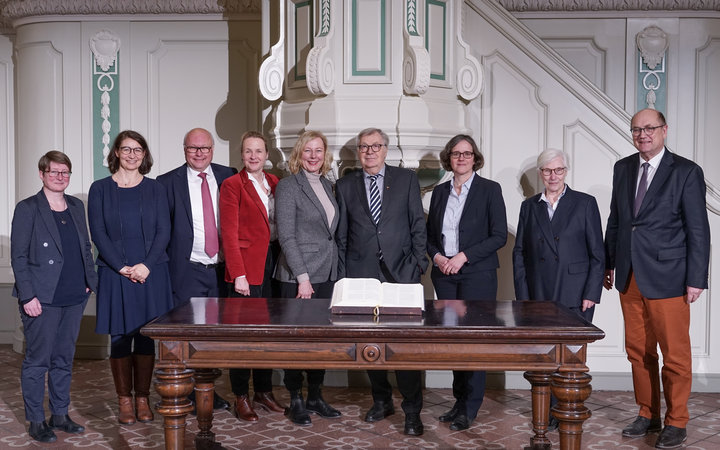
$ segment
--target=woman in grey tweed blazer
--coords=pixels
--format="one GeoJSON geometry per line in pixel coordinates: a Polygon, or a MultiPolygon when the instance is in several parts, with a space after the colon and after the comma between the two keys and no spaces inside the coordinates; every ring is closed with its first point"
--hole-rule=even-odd
{"type": "MultiPolygon", "coordinates": [[[[327,140],[321,132],[306,131],[299,137],[290,156],[289,165],[292,176],[280,180],[276,189],[276,221],[281,252],[274,277],[281,282],[280,295],[285,298],[331,298],[334,283],[337,277],[338,251],[334,236],[338,221],[338,206],[333,195],[331,182],[324,176],[330,169],[332,157],[327,150],[327,140]]],[[[306,370],[308,382],[307,402],[303,403],[302,388],[302,370],[285,370],[284,382],[291,395],[291,406],[285,413],[293,423],[300,425],[310,425],[309,411],[328,418],[340,417],[341,413],[326,403],[321,396],[321,386],[324,379],[325,370],[306,370]]]]}

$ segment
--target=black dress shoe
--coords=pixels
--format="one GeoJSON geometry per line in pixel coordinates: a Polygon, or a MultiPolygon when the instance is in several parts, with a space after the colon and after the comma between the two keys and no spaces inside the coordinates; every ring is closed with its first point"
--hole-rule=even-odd
{"type": "Polygon", "coordinates": [[[28,434],[35,440],[40,442],[47,443],[55,442],[57,438],[55,434],[45,421],[41,422],[31,422],[29,428],[28,434]]]}
{"type": "Polygon", "coordinates": [[[336,418],[341,416],[341,412],[331,406],[320,396],[316,398],[308,398],[305,403],[305,409],[310,412],[312,412],[324,418],[336,418]]]}
{"type": "Polygon", "coordinates": [[[65,415],[52,415],[48,424],[50,428],[54,430],[58,429],[67,433],[74,434],[78,434],[84,432],[85,428],[71,420],[67,414],[65,415]]]}
{"type": "Polygon", "coordinates": [[[406,414],[405,421],[404,430],[404,434],[411,436],[419,436],[423,434],[424,428],[420,418],[419,414],[406,414]]]}
{"type": "Polygon", "coordinates": [[[445,413],[439,416],[439,421],[442,422],[452,422],[460,413],[460,409],[461,409],[457,403],[455,403],[451,409],[445,413]]]}
{"type": "Polygon", "coordinates": [[[641,416],[638,416],[634,421],[622,430],[622,435],[626,437],[643,437],[649,432],[656,432],[661,431],[662,427],[660,418],[649,419],[641,416]]]}
{"type": "Polygon", "coordinates": [[[367,412],[364,420],[371,423],[379,421],[395,413],[392,402],[375,402],[368,412],[367,412]]]}
{"type": "Polygon", "coordinates": [[[656,448],[665,449],[669,449],[681,447],[683,442],[687,441],[687,433],[685,428],[680,428],[668,425],[663,429],[658,438],[655,445],[656,448]]]}
{"type": "Polygon", "coordinates": [[[469,428],[470,422],[467,416],[463,414],[458,414],[452,422],[450,426],[450,430],[456,431],[465,430],[469,428]]]}
{"type": "Polygon", "coordinates": [[[302,426],[307,426],[311,425],[311,419],[305,406],[301,391],[297,390],[298,391],[290,391],[291,398],[289,407],[285,409],[285,414],[294,424],[302,426]]]}
{"type": "Polygon", "coordinates": [[[229,408],[230,406],[229,402],[224,399],[221,397],[215,392],[214,391],[213,404],[213,409],[216,410],[224,410],[229,408]]]}

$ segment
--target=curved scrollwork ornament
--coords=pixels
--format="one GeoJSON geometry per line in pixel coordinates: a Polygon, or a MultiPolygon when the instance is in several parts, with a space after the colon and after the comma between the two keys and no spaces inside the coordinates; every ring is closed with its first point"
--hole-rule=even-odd
{"type": "Polygon", "coordinates": [[[405,6],[405,26],[403,30],[404,43],[403,60],[403,88],[406,94],[417,95],[424,94],[429,89],[431,68],[430,60],[430,56],[424,45],[424,38],[420,35],[417,25],[417,0],[407,0],[405,6]]]}
{"type": "Polygon", "coordinates": [[[333,61],[329,54],[329,49],[334,33],[332,10],[330,0],[323,0],[319,8],[320,20],[320,30],[314,41],[315,43],[314,47],[309,51],[306,64],[306,78],[307,86],[310,92],[315,95],[328,95],[334,91],[335,83],[335,66],[333,61]]]}

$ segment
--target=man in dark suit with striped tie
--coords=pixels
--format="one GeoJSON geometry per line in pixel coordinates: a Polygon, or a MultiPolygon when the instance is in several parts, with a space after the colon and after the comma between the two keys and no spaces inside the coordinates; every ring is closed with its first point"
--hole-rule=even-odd
{"type": "MultiPolygon", "coordinates": [[[[426,256],[426,230],[418,180],[414,171],[386,165],[385,161],[388,151],[389,138],[381,129],[369,128],[360,132],[357,138],[358,157],[363,170],[350,173],[337,181],[336,192],[339,209],[339,220],[337,232],[339,255],[338,278],[371,278],[396,283],[418,283],[428,264],[426,256]]],[[[403,397],[402,407],[406,415],[404,431],[407,435],[417,436],[423,434],[423,426],[419,416],[422,406],[421,371],[396,371],[397,385],[403,397]]],[[[386,370],[368,371],[371,383],[374,403],[364,418],[368,422],[379,421],[394,413],[391,386],[388,381],[386,370]]]]}
{"type": "Polygon", "coordinates": [[[689,419],[688,404],[692,381],[692,358],[689,332],[690,306],[708,286],[710,234],[705,198],[706,188],[702,169],[695,163],[669,151],[665,146],[668,127],[662,113],[651,108],[636,113],[631,122],[632,141],[639,152],[616,162],[614,169],[612,198],[605,239],[606,255],[605,288],[610,289],[614,283],[619,292],[625,325],[625,342],[628,359],[631,363],[636,401],[640,407],[637,419],[622,430],[623,437],[637,437],[662,430],[656,442],[656,448],[677,448],[686,440],[686,425],[689,419]],[[663,356],[662,385],[667,407],[663,428],[661,422],[660,384],[658,344],[663,356]]]}

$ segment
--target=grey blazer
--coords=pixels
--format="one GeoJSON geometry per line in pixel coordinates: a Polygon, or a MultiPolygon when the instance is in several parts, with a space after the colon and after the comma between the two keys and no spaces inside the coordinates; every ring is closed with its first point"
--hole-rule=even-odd
{"type": "Polygon", "coordinates": [[[311,283],[319,283],[337,280],[338,251],[334,236],[338,222],[338,206],[332,192],[332,185],[324,176],[320,179],[325,191],[335,210],[333,221],[329,225],[326,213],[303,171],[280,180],[276,188],[275,197],[275,215],[281,251],[274,278],[283,282],[297,282],[297,276],[307,272],[311,283]]]}
{"type": "MultiPolygon", "coordinates": [[[[63,252],[60,234],[44,192],[41,189],[39,193],[18,203],[13,216],[11,235],[11,262],[15,278],[13,296],[17,297],[20,303],[24,303],[36,297],[43,305],[52,303],[63,266],[63,252]]],[[[73,196],[65,195],[66,202],[76,228],[80,244],[87,287],[92,291],[97,291],[97,276],[87,226],[84,206],[81,200],[73,196]]]]}

